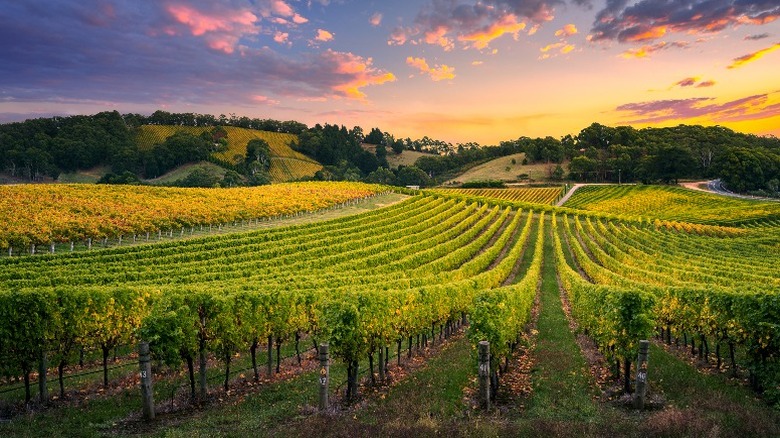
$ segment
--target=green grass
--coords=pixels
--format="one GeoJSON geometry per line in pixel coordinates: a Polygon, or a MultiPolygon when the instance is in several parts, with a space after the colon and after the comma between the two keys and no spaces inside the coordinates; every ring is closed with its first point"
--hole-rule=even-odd
{"type": "Polygon", "coordinates": [[[227,171],[225,169],[212,163],[203,161],[203,162],[186,164],[178,167],[163,175],[157,178],[145,180],[148,183],[156,185],[169,185],[179,180],[184,178],[197,169],[202,169],[208,171],[221,179],[227,171]]]}
{"type": "MultiPolygon", "coordinates": [[[[525,153],[520,153],[494,159],[482,164],[472,167],[462,174],[455,177],[443,184],[446,185],[451,184],[456,181],[461,183],[470,181],[497,180],[512,182],[519,180],[518,176],[522,174],[527,174],[530,182],[549,181],[549,169],[555,169],[556,163],[547,164],[543,163],[522,165],[525,153]],[[515,161],[514,165],[512,162],[513,158],[515,161]]],[[[562,164],[565,170],[567,164],[562,164]]]]}
{"type": "Polygon", "coordinates": [[[541,307],[537,324],[538,341],[533,354],[537,360],[532,372],[533,394],[529,401],[528,410],[529,416],[552,420],[570,422],[592,422],[597,414],[597,408],[592,399],[597,393],[585,360],[568,325],[568,321],[562,309],[556,275],[556,270],[551,238],[546,238],[540,302],[541,307]]]}

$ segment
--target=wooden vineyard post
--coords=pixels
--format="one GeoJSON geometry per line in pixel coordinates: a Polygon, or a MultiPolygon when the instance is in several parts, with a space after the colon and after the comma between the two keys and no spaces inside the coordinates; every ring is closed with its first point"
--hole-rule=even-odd
{"type": "Polygon", "coordinates": [[[139,345],[139,362],[141,383],[141,388],[143,411],[143,418],[147,421],[153,420],[155,416],[152,386],[152,378],[150,358],[150,350],[148,342],[141,342],[139,345]]]}
{"type": "Polygon", "coordinates": [[[479,351],[478,355],[479,359],[479,393],[480,403],[486,410],[490,410],[490,364],[489,341],[479,341],[479,351]]]}
{"type": "Polygon", "coordinates": [[[44,405],[48,400],[47,374],[48,362],[47,358],[46,351],[42,349],[40,354],[39,365],[39,376],[38,380],[40,401],[44,405]]]}
{"type": "Polygon", "coordinates": [[[636,391],[634,395],[634,405],[636,409],[643,410],[645,403],[647,384],[647,367],[649,343],[649,340],[641,340],[638,354],[636,378],[636,391]]]}
{"type": "Polygon", "coordinates": [[[323,412],[327,410],[328,406],[329,376],[329,345],[326,343],[322,343],[319,348],[319,359],[320,363],[319,380],[319,411],[323,412]]]}

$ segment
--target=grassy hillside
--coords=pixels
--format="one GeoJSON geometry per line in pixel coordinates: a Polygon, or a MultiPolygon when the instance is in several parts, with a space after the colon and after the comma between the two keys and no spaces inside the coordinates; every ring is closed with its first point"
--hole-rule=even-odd
{"type": "MultiPolygon", "coordinates": [[[[215,153],[214,157],[235,164],[235,155],[243,156],[246,152],[246,144],[253,139],[262,139],[268,142],[272,152],[270,174],[274,183],[290,181],[312,176],[323,167],[318,162],[290,148],[290,143],[298,138],[292,134],[262,131],[226,126],[228,146],[227,151],[215,153]]],[[[156,144],[162,143],[169,136],[180,131],[198,135],[205,131],[210,131],[213,127],[196,127],[161,125],[145,125],[140,127],[137,139],[140,149],[149,148],[156,144]]]]}
{"type": "MultiPolygon", "coordinates": [[[[414,165],[417,159],[423,156],[430,156],[430,154],[415,151],[405,150],[400,154],[396,154],[390,149],[388,149],[387,158],[388,163],[392,169],[396,169],[400,166],[409,166],[414,165]]],[[[361,146],[366,150],[375,154],[376,145],[363,143],[361,146]]]]}
{"type": "MultiPolygon", "coordinates": [[[[522,165],[525,153],[520,153],[494,159],[488,162],[476,166],[468,170],[464,173],[446,182],[445,184],[452,184],[483,180],[499,180],[508,182],[523,181],[545,181],[549,179],[549,171],[555,168],[556,164],[538,164],[522,165]],[[525,178],[519,177],[524,174],[528,176],[525,178]]],[[[566,169],[566,163],[562,166],[566,169]]]]}

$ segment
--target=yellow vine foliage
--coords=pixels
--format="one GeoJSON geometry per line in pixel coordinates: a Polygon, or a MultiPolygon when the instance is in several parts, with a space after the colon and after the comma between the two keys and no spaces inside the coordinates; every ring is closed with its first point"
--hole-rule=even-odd
{"type": "Polygon", "coordinates": [[[0,186],[0,247],[21,246],[131,235],[205,224],[218,224],[239,220],[270,217],[326,208],[350,200],[364,197],[383,191],[382,186],[345,182],[308,182],[237,188],[178,188],[138,186],[85,185],[81,184],[61,185],[28,185],[0,186]]]}

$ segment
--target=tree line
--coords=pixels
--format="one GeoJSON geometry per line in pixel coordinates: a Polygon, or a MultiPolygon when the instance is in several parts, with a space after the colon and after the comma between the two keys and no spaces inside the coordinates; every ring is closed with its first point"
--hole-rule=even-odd
{"type": "Polygon", "coordinates": [[[721,126],[708,127],[684,125],[674,127],[636,129],[629,126],[609,127],[594,122],[575,136],[567,135],[559,139],[551,137],[537,138],[520,137],[516,140],[504,141],[497,146],[480,147],[459,145],[458,150],[445,155],[420,157],[414,165],[439,182],[460,173],[465,168],[500,157],[525,152],[525,163],[546,163],[558,165],[568,162],[568,179],[587,182],[610,182],[675,183],[681,179],[720,178],[725,185],[733,191],[776,196],[780,185],[780,138],[738,133],[721,126]]]}
{"type": "MultiPolygon", "coordinates": [[[[112,171],[103,181],[113,183],[138,183],[140,179],[157,177],[182,164],[210,159],[213,152],[224,146],[224,125],[298,135],[292,148],[315,159],[325,166],[313,179],[322,180],[361,180],[386,184],[427,186],[439,183],[477,164],[516,153],[525,153],[524,164],[547,163],[555,167],[551,177],[591,182],[611,182],[676,183],[679,179],[720,178],[726,187],[734,191],[777,196],[780,189],[780,139],[737,133],[727,128],[680,125],[675,127],[638,129],[628,126],[609,127],[595,122],[575,135],[538,138],[521,137],[489,147],[473,142],[454,145],[427,137],[416,140],[400,138],[374,127],[366,135],[359,125],[349,129],[344,126],[326,124],[309,127],[301,122],[219,115],[157,111],[148,116],[112,111],[89,116],[51,117],[0,125],[0,168],[14,177],[38,182],[46,177],[57,178],[60,173],[107,165],[112,171]],[[200,135],[178,133],[149,149],[140,150],[135,137],[137,128],[146,124],[182,126],[210,126],[214,128],[200,135]],[[428,152],[413,165],[391,169],[387,160],[388,154],[399,154],[405,150],[428,152]],[[364,149],[363,142],[375,145],[374,153],[364,149]],[[566,176],[563,163],[568,163],[566,176]]],[[[240,163],[230,166],[227,182],[202,171],[181,185],[215,185],[262,184],[270,181],[267,171],[270,152],[261,144],[252,146],[240,163]]]]}

